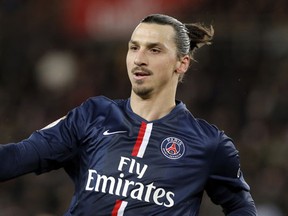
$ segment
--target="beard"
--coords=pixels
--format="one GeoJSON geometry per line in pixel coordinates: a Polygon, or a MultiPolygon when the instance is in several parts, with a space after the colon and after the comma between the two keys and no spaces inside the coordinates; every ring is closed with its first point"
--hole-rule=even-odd
{"type": "Polygon", "coordinates": [[[153,88],[149,87],[151,88],[147,87],[141,86],[141,84],[137,83],[136,85],[132,86],[132,91],[138,96],[144,99],[145,99],[149,98],[153,90],[153,88]]]}
{"type": "MultiPolygon", "coordinates": [[[[132,84],[132,91],[138,96],[144,99],[149,98],[153,90],[153,88],[152,87],[148,87],[145,85],[145,81],[141,80],[136,80],[138,81],[133,81],[136,83],[132,84]]],[[[141,73],[145,75],[152,75],[153,73],[152,71],[144,67],[134,67],[131,72],[134,74],[141,73]],[[139,71],[141,72],[136,72],[139,71]]],[[[131,83],[133,82],[131,78],[131,83]]]]}

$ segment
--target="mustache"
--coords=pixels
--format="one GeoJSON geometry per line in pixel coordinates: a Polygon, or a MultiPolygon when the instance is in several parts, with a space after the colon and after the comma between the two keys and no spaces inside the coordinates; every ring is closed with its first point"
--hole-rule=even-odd
{"type": "Polygon", "coordinates": [[[134,74],[140,72],[151,75],[152,74],[154,73],[150,70],[144,67],[135,67],[133,68],[132,68],[131,72],[134,74]]]}

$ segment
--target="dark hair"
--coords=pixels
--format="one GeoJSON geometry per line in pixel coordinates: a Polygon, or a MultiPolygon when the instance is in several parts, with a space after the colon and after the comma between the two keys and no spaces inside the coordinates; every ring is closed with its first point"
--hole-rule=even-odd
{"type": "Polygon", "coordinates": [[[153,23],[163,25],[169,25],[173,27],[175,31],[175,40],[177,48],[178,55],[179,57],[189,54],[190,58],[194,60],[193,55],[196,49],[204,45],[210,45],[214,34],[214,30],[212,26],[210,26],[210,29],[199,23],[184,24],[176,19],[170,16],[162,14],[153,14],[144,18],[140,23],[153,23]]]}

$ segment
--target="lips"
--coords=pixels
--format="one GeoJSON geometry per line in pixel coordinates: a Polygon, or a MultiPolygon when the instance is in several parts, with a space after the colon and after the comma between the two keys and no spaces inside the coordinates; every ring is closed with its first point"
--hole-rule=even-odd
{"type": "Polygon", "coordinates": [[[134,76],[149,76],[150,74],[146,72],[140,71],[136,71],[132,74],[134,74],[134,76]]]}
{"type": "Polygon", "coordinates": [[[150,75],[145,73],[139,72],[135,72],[137,73],[133,73],[133,76],[134,80],[140,80],[144,79],[150,75]]]}
{"type": "Polygon", "coordinates": [[[138,80],[141,79],[145,78],[146,77],[151,75],[152,73],[151,71],[145,68],[134,68],[133,67],[132,72],[134,79],[138,80]]]}

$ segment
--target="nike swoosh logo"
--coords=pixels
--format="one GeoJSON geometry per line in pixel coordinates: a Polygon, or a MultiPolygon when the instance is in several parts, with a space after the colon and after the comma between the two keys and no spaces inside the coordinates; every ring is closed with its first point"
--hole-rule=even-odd
{"type": "Polygon", "coordinates": [[[113,135],[114,134],[125,133],[128,131],[117,131],[109,132],[109,130],[107,130],[103,132],[103,135],[106,136],[113,135]]]}

